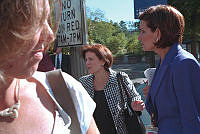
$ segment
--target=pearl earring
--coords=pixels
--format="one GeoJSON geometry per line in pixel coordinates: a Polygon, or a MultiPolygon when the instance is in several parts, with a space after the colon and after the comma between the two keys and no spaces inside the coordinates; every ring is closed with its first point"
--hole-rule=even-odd
{"type": "Polygon", "coordinates": [[[158,42],[158,38],[157,37],[156,42],[158,42]]]}

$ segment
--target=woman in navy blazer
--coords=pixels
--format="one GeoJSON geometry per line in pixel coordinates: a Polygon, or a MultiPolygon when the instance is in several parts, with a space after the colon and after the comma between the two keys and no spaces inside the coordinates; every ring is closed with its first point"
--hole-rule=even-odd
{"type": "Polygon", "coordinates": [[[200,65],[193,55],[186,51],[182,49],[181,45],[184,28],[184,17],[178,10],[173,7],[164,5],[159,5],[157,6],[153,6],[144,11],[139,17],[140,21],[140,33],[138,37],[142,44],[144,51],[153,51],[160,56],[160,60],[158,64],[147,96],[146,103],[146,108],[150,115],[154,115],[153,118],[158,128],[158,134],[200,134],[200,69],[200,65]]]}

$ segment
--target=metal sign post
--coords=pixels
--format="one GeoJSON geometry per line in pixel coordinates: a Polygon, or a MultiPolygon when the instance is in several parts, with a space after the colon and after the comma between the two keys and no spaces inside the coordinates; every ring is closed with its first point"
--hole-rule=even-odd
{"type": "Polygon", "coordinates": [[[59,26],[59,27],[56,38],[57,38],[58,43],[58,47],[70,47],[70,57],[71,71],[71,75],[77,79],[81,78],[80,77],[80,76],[85,75],[87,71],[86,70],[85,64],[83,60],[80,55],[81,51],[81,45],[88,44],[88,40],[87,27],[85,13],[85,0],[62,0],[62,5],[61,22],[59,26]]]}
{"type": "Polygon", "coordinates": [[[58,46],[60,47],[73,46],[85,44],[87,39],[87,30],[85,16],[85,1],[83,0],[62,0],[62,6],[61,21],[57,34],[58,46]]]}

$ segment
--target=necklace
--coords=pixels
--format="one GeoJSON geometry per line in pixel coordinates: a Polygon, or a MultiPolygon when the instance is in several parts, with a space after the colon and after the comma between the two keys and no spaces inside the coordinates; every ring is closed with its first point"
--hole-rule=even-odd
{"type": "Polygon", "coordinates": [[[16,82],[15,93],[15,99],[16,103],[14,104],[9,108],[3,109],[5,110],[0,111],[0,116],[5,117],[9,117],[14,119],[18,117],[18,111],[20,107],[19,93],[19,89],[20,85],[19,87],[19,81],[16,82]]]}

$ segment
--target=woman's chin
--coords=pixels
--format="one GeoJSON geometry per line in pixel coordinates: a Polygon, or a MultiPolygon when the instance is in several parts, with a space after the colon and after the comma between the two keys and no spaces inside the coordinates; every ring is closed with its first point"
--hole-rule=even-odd
{"type": "Polygon", "coordinates": [[[39,64],[37,64],[33,66],[29,69],[27,69],[27,72],[24,72],[24,76],[22,77],[26,78],[24,79],[32,77],[33,74],[37,71],[38,65],[39,64]]]}
{"type": "Polygon", "coordinates": [[[90,71],[88,71],[88,74],[94,74],[94,72],[90,71]]]}
{"type": "Polygon", "coordinates": [[[143,51],[153,51],[149,49],[148,49],[143,47],[143,51]]]}

